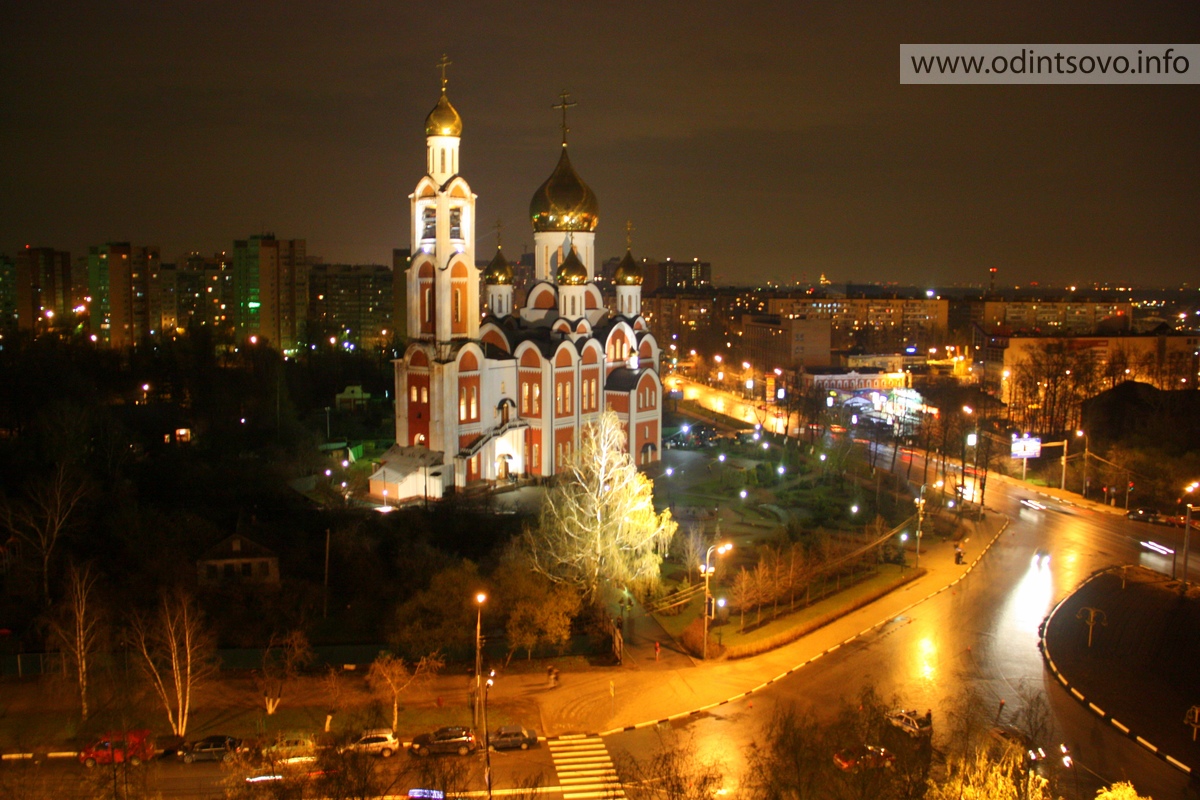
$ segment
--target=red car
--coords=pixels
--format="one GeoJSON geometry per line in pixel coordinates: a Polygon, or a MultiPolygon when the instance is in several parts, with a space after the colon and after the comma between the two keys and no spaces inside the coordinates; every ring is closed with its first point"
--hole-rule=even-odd
{"type": "Polygon", "coordinates": [[[133,767],[153,758],[157,752],[151,730],[132,730],[106,733],[97,741],[81,750],[78,756],[80,762],[89,769],[99,765],[107,765],[126,762],[133,767]]]}
{"type": "Polygon", "coordinates": [[[882,747],[867,745],[855,746],[836,752],[833,759],[836,766],[843,771],[856,771],[860,769],[868,769],[889,768],[893,767],[896,757],[893,753],[882,747]]]}

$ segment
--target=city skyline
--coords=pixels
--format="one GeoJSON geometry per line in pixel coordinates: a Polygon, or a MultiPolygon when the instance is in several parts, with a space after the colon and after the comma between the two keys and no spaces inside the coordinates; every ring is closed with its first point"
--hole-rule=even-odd
{"type": "Polygon", "coordinates": [[[391,249],[407,247],[407,165],[420,158],[420,123],[437,98],[437,58],[449,55],[449,95],[464,117],[463,168],[479,195],[481,255],[495,243],[491,221],[502,220],[507,253],[530,247],[528,199],[557,159],[560,120],[550,106],[565,87],[577,102],[569,118],[573,162],[601,202],[596,249],[606,258],[624,248],[625,220],[633,220],[635,256],[712,261],[715,283],[816,282],[823,272],[834,282],[986,285],[988,267],[1000,269],[1000,283],[1178,285],[1194,274],[1200,242],[1194,137],[1199,109],[1195,86],[900,86],[897,65],[899,43],[927,41],[1187,41],[1200,16],[1189,4],[1140,11],[1079,5],[1046,11],[1030,3],[986,12],[891,4],[858,16],[842,9],[770,10],[749,16],[723,6],[628,8],[603,17],[544,6],[520,14],[478,6],[416,10],[358,3],[324,19],[269,2],[248,8],[141,5],[57,14],[55,4],[6,9],[6,27],[14,31],[1,97],[15,122],[0,133],[9,208],[0,218],[0,253],[31,244],[80,253],[107,240],[159,245],[168,260],[185,251],[217,252],[253,232],[302,239],[329,263],[390,263],[391,249]]]}

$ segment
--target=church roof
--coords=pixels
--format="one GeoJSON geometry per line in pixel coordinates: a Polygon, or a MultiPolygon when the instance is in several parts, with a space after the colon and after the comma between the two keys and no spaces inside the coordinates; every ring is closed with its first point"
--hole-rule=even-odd
{"type": "Polygon", "coordinates": [[[641,285],[643,282],[643,276],[641,267],[633,258],[630,250],[628,248],[626,253],[619,263],[615,271],[613,280],[615,285],[641,285]]]}
{"type": "Polygon", "coordinates": [[[530,211],[533,227],[536,232],[555,231],[594,231],[598,222],[599,212],[598,200],[593,192],[580,178],[571,164],[566,145],[564,141],[559,161],[552,173],[538,189],[531,200],[530,211]]]}
{"type": "Polygon", "coordinates": [[[496,253],[492,260],[483,272],[484,281],[489,285],[512,285],[514,277],[514,271],[512,267],[503,255],[501,250],[498,246],[496,253]]]}
{"type": "Polygon", "coordinates": [[[605,383],[605,391],[631,392],[635,390],[642,376],[650,370],[647,368],[631,369],[627,367],[618,367],[610,373],[605,383]]]}
{"type": "Polygon", "coordinates": [[[463,128],[462,118],[448,99],[443,88],[442,94],[434,108],[426,118],[425,129],[426,136],[446,136],[461,137],[463,128]]]}
{"type": "Polygon", "coordinates": [[[556,281],[558,285],[582,286],[588,281],[588,274],[585,266],[580,260],[573,245],[556,272],[556,281]]]}

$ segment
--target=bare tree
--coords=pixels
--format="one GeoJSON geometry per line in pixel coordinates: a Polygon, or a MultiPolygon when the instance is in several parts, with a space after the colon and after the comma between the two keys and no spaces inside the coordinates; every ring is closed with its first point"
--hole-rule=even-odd
{"type": "Polygon", "coordinates": [[[742,779],[742,796],[756,800],[813,800],[827,796],[826,779],[830,762],[830,753],[817,724],[810,715],[801,713],[791,706],[779,706],[747,754],[748,767],[742,779]]]}
{"type": "Polygon", "coordinates": [[[693,737],[660,732],[658,747],[643,758],[628,754],[618,757],[615,762],[626,796],[636,800],[706,800],[715,796],[724,784],[724,764],[717,760],[707,760],[699,757],[693,737]]]}
{"type": "Polygon", "coordinates": [[[679,554],[690,581],[694,580],[699,573],[707,543],[707,539],[700,525],[693,523],[684,530],[677,531],[676,538],[679,542],[679,554]]]}
{"type": "Polygon", "coordinates": [[[974,755],[953,759],[947,765],[946,775],[929,779],[925,795],[926,800],[969,800],[974,797],[983,800],[1054,800],[1054,796],[1043,779],[1031,770],[1024,770],[1018,755],[1009,753],[999,758],[992,758],[982,751],[974,755]]]}
{"type": "Polygon", "coordinates": [[[133,618],[130,629],[132,644],[139,655],[143,669],[163,706],[174,734],[181,737],[186,735],[194,691],[217,671],[215,660],[215,640],[194,600],[182,589],[163,596],[154,614],[149,617],[138,615],[133,618]]]}
{"type": "Polygon", "coordinates": [[[79,692],[81,719],[86,722],[89,713],[88,698],[88,685],[92,659],[101,637],[101,619],[95,607],[94,593],[96,578],[88,565],[80,569],[72,565],[68,573],[66,594],[49,624],[52,639],[67,656],[76,679],[79,692]]]}
{"type": "Polygon", "coordinates": [[[657,583],[662,557],[667,550],[677,527],[668,510],[658,514],[654,510],[651,481],[639,472],[625,446],[626,436],[617,415],[606,411],[595,424],[586,426],[572,463],[557,486],[547,494],[537,527],[526,535],[533,568],[552,580],[576,586],[587,603],[598,602],[604,589],[657,583]]]}
{"type": "Polygon", "coordinates": [[[66,464],[59,464],[47,478],[33,482],[26,491],[24,499],[16,502],[5,500],[0,506],[4,527],[22,543],[30,547],[38,559],[44,602],[50,604],[49,578],[51,562],[60,541],[76,522],[75,516],[79,506],[88,495],[87,485],[75,477],[66,464]]]}
{"type": "Polygon", "coordinates": [[[731,588],[731,600],[734,606],[738,609],[740,618],[739,629],[744,631],[744,620],[746,611],[757,603],[757,587],[754,575],[742,567],[734,577],[731,588]]]}
{"type": "Polygon", "coordinates": [[[268,715],[273,715],[281,702],[285,685],[296,678],[300,670],[314,659],[315,655],[304,632],[300,630],[294,630],[284,635],[272,635],[266,648],[263,653],[262,668],[255,676],[268,715]]]}
{"type": "Polygon", "coordinates": [[[402,694],[410,688],[428,681],[444,667],[444,658],[439,652],[429,653],[411,666],[405,660],[390,653],[383,652],[373,661],[367,675],[368,683],[375,692],[390,700],[392,711],[392,729],[396,729],[398,722],[399,700],[402,694]]]}

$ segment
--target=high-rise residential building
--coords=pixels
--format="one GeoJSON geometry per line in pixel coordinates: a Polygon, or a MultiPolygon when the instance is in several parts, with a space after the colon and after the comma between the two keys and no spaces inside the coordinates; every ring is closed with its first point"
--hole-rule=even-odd
{"type": "Polygon", "coordinates": [[[111,242],[91,247],[85,261],[89,296],[90,331],[97,341],[118,349],[136,345],[144,339],[159,336],[162,330],[161,272],[159,247],[153,246],[133,247],[129,242],[111,242]]]}
{"type": "Polygon", "coordinates": [[[314,264],[309,266],[309,307],[307,317],[307,331],[309,341],[334,337],[340,342],[361,346],[380,347],[392,339],[393,297],[393,270],[383,265],[338,265],[314,264]]]}
{"type": "Polygon", "coordinates": [[[304,337],[303,327],[308,305],[307,263],[304,239],[278,240],[271,233],[235,241],[233,253],[234,328],[240,336],[256,335],[265,339],[267,343],[283,352],[293,351],[304,337]]]}
{"type": "Polygon", "coordinates": [[[17,251],[13,280],[15,285],[14,298],[15,312],[19,329],[32,332],[54,327],[58,321],[69,316],[84,300],[86,286],[80,284],[77,272],[73,269],[69,252],[46,247],[27,247],[17,251]]]}
{"type": "Polygon", "coordinates": [[[747,316],[742,322],[743,338],[743,353],[757,374],[767,374],[776,369],[789,370],[832,366],[831,337],[832,323],[828,318],[782,317],[775,315],[747,316]]]}
{"type": "Polygon", "coordinates": [[[404,278],[411,259],[411,251],[407,248],[397,248],[393,250],[392,267],[393,278],[392,289],[392,304],[391,321],[393,329],[393,335],[389,339],[406,336],[408,327],[407,312],[408,305],[407,294],[407,282],[404,278]]]}
{"type": "Polygon", "coordinates": [[[219,335],[229,335],[233,333],[235,304],[233,288],[233,274],[231,260],[226,252],[206,256],[197,252],[192,252],[180,257],[177,266],[175,280],[175,328],[182,330],[198,327],[207,327],[219,335]]]}
{"type": "Polygon", "coordinates": [[[673,289],[696,289],[711,286],[711,262],[703,262],[698,258],[688,261],[676,262],[668,258],[658,264],[659,271],[662,277],[660,288],[673,289]]]}
{"type": "Polygon", "coordinates": [[[14,260],[3,254],[0,254],[0,332],[15,329],[17,324],[16,264],[14,260]]]}

